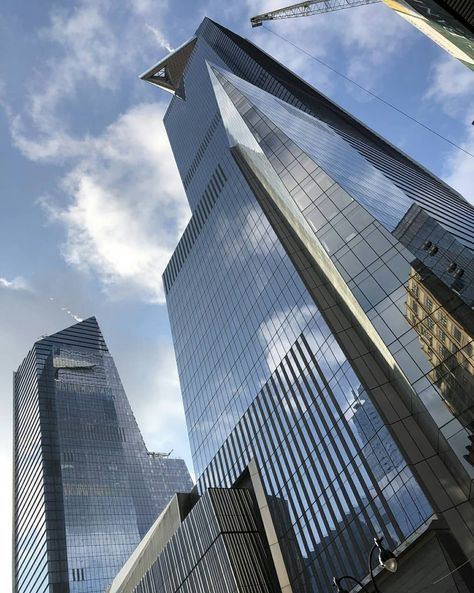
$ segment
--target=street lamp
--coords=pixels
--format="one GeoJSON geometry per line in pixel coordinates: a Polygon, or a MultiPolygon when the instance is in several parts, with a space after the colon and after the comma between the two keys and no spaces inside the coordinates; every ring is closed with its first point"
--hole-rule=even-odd
{"type": "MultiPolygon", "coordinates": [[[[378,538],[374,537],[374,543],[369,554],[368,563],[369,571],[373,587],[375,593],[381,593],[375,582],[373,571],[372,560],[374,552],[378,550],[378,555],[379,565],[384,568],[393,573],[397,571],[397,559],[394,553],[382,546],[383,537],[378,538]]],[[[336,593],[348,593],[348,591],[341,587],[341,580],[350,579],[361,587],[361,591],[366,591],[365,586],[357,579],[349,575],[346,575],[339,578],[333,577],[333,584],[336,588],[336,593]]]]}
{"type": "Polygon", "coordinates": [[[374,538],[374,546],[378,547],[379,553],[379,565],[385,568],[389,571],[393,573],[397,571],[398,566],[396,557],[393,552],[383,547],[381,544],[383,537],[379,538],[374,538]]]}

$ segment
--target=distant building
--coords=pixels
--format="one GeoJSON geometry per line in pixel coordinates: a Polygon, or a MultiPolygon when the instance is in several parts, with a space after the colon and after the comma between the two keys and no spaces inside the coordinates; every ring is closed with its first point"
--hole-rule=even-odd
{"type": "Polygon", "coordinates": [[[377,438],[378,430],[383,427],[383,423],[374,405],[365,395],[358,396],[352,407],[354,413],[351,420],[355,426],[356,433],[360,440],[364,455],[373,471],[376,479],[382,485],[388,484],[396,475],[396,468],[402,464],[402,455],[394,441],[386,441],[382,447],[377,438]]]}
{"type": "Polygon", "coordinates": [[[206,18],[193,37],[143,75],[144,80],[174,93],[164,121],[193,215],[164,273],[163,278],[199,494],[213,488],[242,486],[242,477],[252,463],[262,484],[252,482],[281,589],[298,593],[321,593],[329,591],[333,575],[350,574],[364,579],[372,535],[383,535],[389,548],[402,550],[416,541],[420,548],[412,561],[440,579],[460,564],[474,578],[468,559],[474,557],[474,510],[471,503],[474,469],[465,456],[472,433],[431,377],[432,367],[406,314],[407,288],[415,261],[421,261],[446,289],[443,300],[455,296],[472,317],[472,279],[474,272],[474,208],[460,195],[248,41],[206,18]],[[437,516],[445,530],[435,551],[420,543],[437,516]],[[425,250],[430,241],[438,250],[425,250]]]}
{"type": "Polygon", "coordinates": [[[474,70],[474,2],[470,0],[383,0],[383,2],[453,56],[461,61],[472,70],[474,70]]]}
{"type": "Polygon", "coordinates": [[[37,341],[14,375],[14,593],[102,593],[175,492],[191,490],[192,483],[184,461],[147,451],[113,361],[94,317],[37,341]]]}

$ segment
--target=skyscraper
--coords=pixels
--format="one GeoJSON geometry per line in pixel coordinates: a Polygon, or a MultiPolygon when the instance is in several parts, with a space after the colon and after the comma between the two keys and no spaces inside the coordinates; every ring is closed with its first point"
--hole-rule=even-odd
{"type": "Polygon", "coordinates": [[[430,38],[446,51],[459,60],[472,70],[474,70],[474,3],[470,0],[383,0],[383,2],[395,11],[402,17],[430,38]]]}
{"type": "Polygon", "coordinates": [[[103,593],[121,566],[176,491],[188,491],[192,484],[184,461],[147,451],[112,359],[95,318],[90,318],[36,342],[14,376],[14,593],[103,593]]]}
{"type": "MultiPolygon", "coordinates": [[[[199,491],[241,483],[249,463],[259,473],[274,529],[268,537],[282,589],[298,592],[327,592],[333,575],[364,575],[372,535],[383,535],[390,548],[407,545],[429,528],[435,516],[446,525],[430,574],[456,567],[474,556],[473,511],[469,494],[474,473],[469,451],[474,428],[465,409],[447,405],[446,393],[433,378],[433,367],[413,325],[429,321],[406,318],[413,269],[427,270],[442,302],[442,312],[426,301],[437,326],[446,312],[460,323],[471,324],[474,289],[474,209],[461,196],[248,41],[206,18],[193,37],[141,77],[174,94],[164,121],[193,215],[164,273],[163,278],[199,491]]],[[[471,334],[467,328],[457,342],[449,340],[452,365],[470,364],[471,334]]],[[[452,373],[451,382],[467,373],[452,373]]]]}

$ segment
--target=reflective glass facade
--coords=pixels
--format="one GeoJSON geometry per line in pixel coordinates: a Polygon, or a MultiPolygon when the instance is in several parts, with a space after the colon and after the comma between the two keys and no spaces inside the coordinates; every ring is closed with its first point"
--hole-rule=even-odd
{"type": "Polygon", "coordinates": [[[458,526],[466,552],[474,548],[468,497],[474,470],[469,450],[474,430],[469,395],[455,397],[453,393],[468,389],[471,360],[474,209],[457,193],[359,123],[254,46],[206,18],[201,27],[164,122],[194,214],[163,276],[194,462],[200,489],[234,484],[253,458],[259,468],[294,591],[326,592],[333,574],[365,575],[367,551],[373,534],[384,534],[389,547],[396,548],[438,512],[458,526]],[[423,345],[421,333],[428,324],[439,325],[446,309],[451,333],[457,323],[459,340],[443,337],[450,374],[423,345]],[[408,307],[415,282],[428,277],[439,298],[431,304],[431,316],[413,317],[408,307]],[[445,381],[457,385],[450,392],[432,368],[436,366],[445,381]]]}
{"type": "Polygon", "coordinates": [[[147,451],[112,359],[95,318],[91,318],[37,342],[15,374],[14,393],[14,445],[15,467],[14,510],[14,584],[16,593],[103,593],[121,566],[176,491],[187,491],[193,486],[183,460],[165,458],[147,451]]]}

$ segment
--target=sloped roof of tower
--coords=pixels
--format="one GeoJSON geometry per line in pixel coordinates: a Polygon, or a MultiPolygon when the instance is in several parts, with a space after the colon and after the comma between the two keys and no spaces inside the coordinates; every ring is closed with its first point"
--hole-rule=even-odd
{"type": "Polygon", "coordinates": [[[140,78],[154,85],[176,94],[184,99],[184,90],[180,85],[184,71],[198,37],[194,36],[160,61],[150,69],[141,75],[140,78]]]}
{"type": "Polygon", "coordinates": [[[94,315],[73,325],[48,336],[44,336],[38,343],[53,343],[68,344],[90,349],[109,352],[99,325],[94,315]]]}

